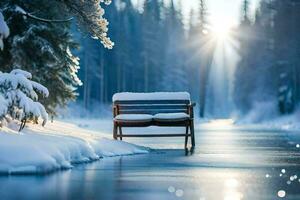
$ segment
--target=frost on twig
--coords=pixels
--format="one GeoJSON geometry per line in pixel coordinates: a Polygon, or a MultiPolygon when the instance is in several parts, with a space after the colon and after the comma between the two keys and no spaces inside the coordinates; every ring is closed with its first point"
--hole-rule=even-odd
{"type": "Polygon", "coordinates": [[[101,42],[106,48],[111,49],[113,48],[114,44],[108,36],[107,34],[108,30],[108,22],[104,17],[105,10],[102,7],[103,3],[107,5],[111,3],[111,0],[88,0],[84,1],[80,0],[60,0],[72,14],[76,17],[78,22],[80,26],[84,28],[90,33],[91,33],[92,37],[96,39],[100,39],[101,42]]]}

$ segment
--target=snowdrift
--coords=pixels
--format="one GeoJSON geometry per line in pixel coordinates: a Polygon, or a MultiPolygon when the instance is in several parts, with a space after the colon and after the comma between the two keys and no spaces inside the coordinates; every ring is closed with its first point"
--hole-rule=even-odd
{"type": "Polygon", "coordinates": [[[148,153],[149,149],[139,146],[120,141],[110,140],[95,132],[82,129],[72,124],[58,121],[53,123],[49,123],[44,127],[37,125],[33,125],[29,124],[21,133],[17,133],[18,127],[17,123],[12,123],[7,127],[0,128],[0,174],[39,174],[48,173],[56,170],[72,168],[72,165],[76,163],[82,163],[97,160],[102,157],[125,155],[148,153]]]}
{"type": "Polygon", "coordinates": [[[253,105],[253,109],[248,113],[246,115],[236,119],[235,124],[238,125],[258,125],[261,127],[275,129],[283,130],[298,131],[300,130],[300,108],[298,107],[293,114],[281,115],[280,114],[278,110],[277,103],[276,101],[269,101],[267,102],[255,102],[253,105]]]}

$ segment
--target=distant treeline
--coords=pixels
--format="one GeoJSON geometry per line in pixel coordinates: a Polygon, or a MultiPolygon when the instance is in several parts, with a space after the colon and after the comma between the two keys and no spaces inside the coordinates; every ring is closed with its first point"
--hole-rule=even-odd
{"type": "MultiPolygon", "coordinates": [[[[113,50],[106,50],[95,40],[82,34],[77,36],[81,42],[81,49],[78,53],[80,60],[81,69],[78,74],[84,84],[79,89],[79,100],[83,102],[86,108],[92,108],[93,103],[110,103],[113,93],[121,91],[148,92],[153,91],[189,91],[194,101],[200,102],[200,115],[204,115],[205,102],[210,100],[206,93],[208,72],[211,64],[214,46],[213,42],[207,45],[210,40],[210,33],[206,28],[208,24],[207,13],[204,0],[199,0],[199,7],[190,13],[190,22],[183,24],[183,17],[180,10],[180,6],[175,6],[172,1],[166,5],[164,1],[148,0],[139,8],[132,4],[130,0],[120,0],[107,7],[105,14],[109,21],[109,35],[116,44],[113,50]],[[188,25],[188,29],[184,28],[188,25]]],[[[262,0],[253,17],[249,12],[249,0],[242,0],[240,25],[233,32],[232,38],[240,43],[234,48],[240,56],[240,60],[237,64],[234,79],[233,99],[237,110],[244,114],[251,110],[256,102],[272,101],[276,103],[281,113],[290,113],[294,111],[300,99],[300,0],[262,0]]]]}
{"type": "Polygon", "coordinates": [[[244,1],[242,20],[239,29],[238,37],[240,44],[239,52],[241,56],[241,60],[238,65],[235,74],[235,86],[234,97],[237,108],[245,113],[251,109],[255,101],[272,101],[277,102],[279,111],[283,114],[293,112],[300,100],[300,0],[262,0],[253,21],[249,19],[248,7],[249,1],[244,1]]]}

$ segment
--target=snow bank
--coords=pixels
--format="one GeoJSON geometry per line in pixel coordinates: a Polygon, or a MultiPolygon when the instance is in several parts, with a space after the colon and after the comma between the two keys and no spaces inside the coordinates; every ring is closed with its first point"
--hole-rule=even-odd
{"type": "Polygon", "coordinates": [[[285,115],[280,115],[278,111],[277,103],[273,101],[269,101],[271,102],[256,102],[254,105],[252,110],[246,115],[236,120],[235,124],[240,125],[258,125],[261,127],[276,129],[283,130],[300,130],[300,108],[297,109],[293,114],[285,115]]]}
{"type": "Polygon", "coordinates": [[[53,123],[48,123],[46,127],[44,127],[37,125],[29,125],[20,133],[17,132],[19,126],[15,123],[11,123],[6,127],[0,129],[0,173],[2,174],[47,173],[55,170],[72,168],[72,164],[76,163],[89,162],[104,157],[110,156],[125,155],[147,153],[149,149],[124,142],[112,140],[101,137],[103,135],[80,128],[75,125],[63,122],[55,122],[53,123]]]}
{"type": "Polygon", "coordinates": [[[259,123],[264,121],[271,120],[279,116],[277,105],[275,101],[271,101],[267,102],[255,102],[253,105],[252,109],[249,113],[242,117],[238,120],[238,123],[246,124],[253,123],[259,123]]]}
{"type": "Polygon", "coordinates": [[[117,93],[113,95],[113,101],[124,100],[171,100],[169,99],[176,100],[190,100],[190,94],[187,92],[161,92],[143,93],[135,93],[127,92],[123,92],[121,93],[117,93]]]}

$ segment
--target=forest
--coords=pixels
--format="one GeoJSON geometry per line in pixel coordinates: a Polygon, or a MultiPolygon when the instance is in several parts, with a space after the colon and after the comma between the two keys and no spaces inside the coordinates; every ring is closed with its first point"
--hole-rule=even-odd
{"type": "MultiPolygon", "coordinates": [[[[199,0],[199,5],[197,9],[191,11],[188,24],[184,24],[180,8],[175,6],[172,0],[168,5],[162,1],[146,1],[140,10],[128,0],[118,1],[107,7],[106,15],[110,22],[110,29],[109,33],[117,45],[111,50],[104,49],[94,40],[84,35],[78,36],[82,47],[78,52],[81,68],[79,75],[84,84],[79,89],[79,99],[88,110],[94,103],[111,103],[111,97],[115,92],[126,91],[146,92],[153,91],[189,91],[196,102],[200,102],[200,115],[204,116],[204,101],[210,101],[210,96],[206,95],[208,88],[208,76],[213,55],[213,50],[206,50],[205,43],[211,38],[209,30],[209,11],[204,0],[199,0]]],[[[245,114],[250,111],[257,102],[272,102],[281,114],[290,113],[294,111],[300,99],[299,88],[300,82],[300,39],[298,23],[300,19],[300,2],[295,0],[282,1],[278,0],[262,0],[254,15],[250,14],[249,7],[250,1],[246,0],[241,4],[240,25],[231,30],[231,37],[240,44],[235,47],[240,59],[237,64],[234,74],[233,88],[231,93],[235,109],[241,115],[245,114]]]]}

